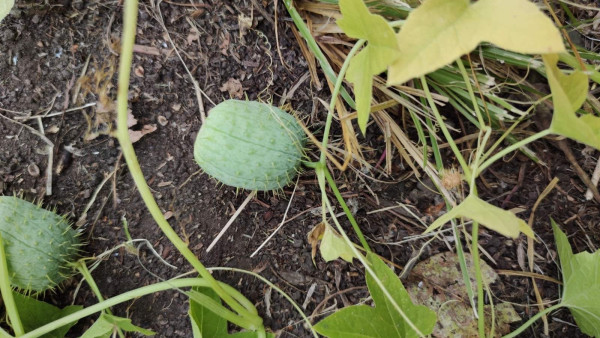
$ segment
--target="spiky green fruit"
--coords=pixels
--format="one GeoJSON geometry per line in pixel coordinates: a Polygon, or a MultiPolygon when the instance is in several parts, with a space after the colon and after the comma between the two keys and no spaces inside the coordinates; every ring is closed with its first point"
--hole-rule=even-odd
{"type": "Polygon", "coordinates": [[[7,196],[0,196],[0,232],[2,236],[7,258],[10,282],[13,287],[29,292],[41,292],[52,288],[73,274],[73,270],[69,264],[77,258],[80,242],[76,231],[72,229],[69,223],[65,218],[34,204],[17,197],[7,196]]]}
{"type": "Polygon", "coordinates": [[[213,108],[197,136],[194,149],[195,159],[204,171],[226,185],[252,190],[266,191],[279,189],[289,184],[296,175],[304,155],[303,148],[305,138],[303,130],[295,118],[279,108],[258,102],[234,100],[226,100],[213,108]]]}

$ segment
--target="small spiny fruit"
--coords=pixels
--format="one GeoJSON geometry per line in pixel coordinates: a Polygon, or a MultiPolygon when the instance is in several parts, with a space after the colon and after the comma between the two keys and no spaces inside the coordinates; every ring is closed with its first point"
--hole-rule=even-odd
{"type": "Polygon", "coordinates": [[[290,183],[298,171],[304,154],[303,148],[305,136],[302,128],[294,117],[280,109],[260,102],[233,100],[226,100],[213,108],[197,136],[194,149],[195,159],[204,171],[226,185],[252,190],[268,191],[280,189],[290,183]]]}
{"type": "Polygon", "coordinates": [[[459,187],[462,183],[463,178],[461,172],[457,169],[453,167],[449,169],[444,169],[440,172],[441,182],[443,186],[447,189],[453,189],[459,187]]]}
{"type": "Polygon", "coordinates": [[[73,271],[71,263],[75,261],[78,255],[80,243],[78,235],[65,218],[34,204],[17,197],[7,196],[0,196],[0,229],[6,254],[10,283],[13,287],[28,292],[41,292],[53,288],[71,275],[73,271]]]}

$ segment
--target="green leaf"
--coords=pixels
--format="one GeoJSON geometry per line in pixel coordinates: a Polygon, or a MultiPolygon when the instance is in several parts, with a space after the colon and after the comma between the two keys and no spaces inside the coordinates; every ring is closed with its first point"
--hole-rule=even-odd
{"type": "MultiPolygon", "coordinates": [[[[257,338],[257,332],[249,331],[245,331],[232,334],[229,334],[227,328],[227,320],[219,316],[191,298],[189,299],[190,307],[188,312],[192,324],[193,338],[218,338],[222,337],[243,338],[257,338]]],[[[194,291],[205,295],[209,297],[220,304],[221,304],[221,300],[217,294],[213,289],[206,287],[193,287],[194,291]]],[[[274,337],[272,333],[267,333],[268,338],[274,337]]]]}
{"type": "Polygon", "coordinates": [[[401,56],[389,67],[388,84],[400,84],[416,77],[424,75],[452,62],[462,55],[470,52],[480,43],[486,41],[505,49],[521,53],[532,54],[558,53],[564,51],[563,41],[559,32],[550,19],[543,14],[533,3],[527,0],[480,0],[472,4],[469,0],[426,0],[423,4],[411,13],[397,36],[401,56]]]}
{"type": "MultiPolygon", "coordinates": [[[[62,309],[42,301],[40,301],[17,292],[13,292],[13,295],[17,309],[23,325],[25,332],[30,332],[44,325],[71,314],[76,312],[83,308],[82,306],[68,306],[62,309]]],[[[45,338],[61,338],[65,336],[68,331],[76,322],[73,322],[60,328],[41,336],[45,338]]]]}
{"type": "MultiPolygon", "coordinates": [[[[376,307],[364,305],[356,305],[345,308],[329,316],[317,323],[314,327],[317,332],[328,337],[351,337],[379,337],[383,338],[402,337],[418,337],[417,333],[413,331],[403,318],[395,309],[376,283],[371,275],[367,274],[367,284],[376,307]]],[[[425,335],[431,334],[436,321],[436,314],[425,306],[414,305],[401,282],[394,272],[376,255],[369,253],[367,258],[374,272],[412,323],[425,335]]]]}
{"type": "Polygon", "coordinates": [[[553,54],[543,56],[548,79],[551,89],[554,108],[553,118],[549,130],[554,133],[564,136],[589,145],[600,150],[600,118],[589,114],[581,117],[577,117],[576,112],[582,105],[585,101],[588,93],[588,75],[576,69],[572,74],[567,75],[558,69],[557,64],[559,55],[553,54]]]}
{"type": "Polygon", "coordinates": [[[343,17],[337,21],[338,26],[350,37],[358,39],[364,39],[368,41],[368,45],[359,52],[350,62],[346,77],[354,86],[357,107],[358,123],[363,135],[365,133],[370,111],[372,95],[372,86],[373,76],[383,72],[399,56],[397,43],[394,32],[383,17],[370,13],[367,7],[362,0],[340,0],[339,5],[343,17]]]}
{"type": "Polygon", "coordinates": [[[132,324],[130,319],[111,315],[106,313],[102,313],[92,326],[80,337],[83,338],[110,338],[117,328],[127,332],[136,332],[148,336],[156,334],[153,331],[142,328],[132,324]]]}
{"type": "Polygon", "coordinates": [[[329,225],[325,223],[325,227],[320,247],[320,252],[324,260],[327,262],[337,259],[337,258],[341,258],[348,262],[352,262],[353,257],[354,259],[354,254],[349,246],[343,238],[329,225]]]}
{"type": "MultiPolygon", "coordinates": [[[[206,338],[228,336],[227,327],[227,321],[197,302],[190,299],[190,305],[188,313],[190,317],[193,327],[196,328],[194,335],[194,337],[201,337],[206,338]]],[[[216,293],[211,288],[203,287],[194,288],[194,290],[206,295],[220,303],[220,299],[216,293]]]]}
{"type": "Polygon", "coordinates": [[[593,253],[583,252],[574,255],[566,235],[560,229],[556,223],[551,219],[553,229],[561,264],[564,285],[561,304],[569,308],[577,324],[583,333],[591,336],[600,337],[600,250],[593,253]]]}
{"type": "Polygon", "coordinates": [[[395,331],[390,324],[383,319],[379,314],[376,308],[365,305],[354,305],[337,311],[316,324],[313,328],[320,334],[330,338],[345,337],[352,338],[376,337],[387,338],[398,337],[395,331]]]}
{"type": "Polygon", "coordinates": [[[0,21],[1,21],[9,14],[11,10],[14,5],[14,0],[0,0],[0,21]]]}
{"type": "Polygon", "coordinates": [[[447,213],[440,217],[426,229],[425,233],[430,232],[440,227],[452,219],[461,217],[469,218],[505,236],[515,238],[522,232],[528,236],[534,238],[533,232],[529,226],[511,212],[492,205],[482,200],[474,195],[470,195],[462,201],[462,202],[447,213]]]}

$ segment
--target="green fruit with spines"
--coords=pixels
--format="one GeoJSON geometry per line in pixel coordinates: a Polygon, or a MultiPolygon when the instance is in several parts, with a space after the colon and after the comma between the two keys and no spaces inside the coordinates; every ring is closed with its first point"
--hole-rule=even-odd
{"type": "Polygon", "coordinates": [[[0,229],[6,254],[10,283],[13,287],[26,293],[37,292],[42,292],[53,288],[72,275],[74,271],[71,264],[76,261],[81,245],[78,232],[73,229],[65,218],[40,206],[17,197],[9,196],[0,196],[0,229]]]}
{"type": "Polygon", "coordinates": [[[231,186],[251,190],[267,191],[280,189],[289,184],[299,171],[304,152],[303,148],[306,138],[303,129],[293,116],[278,108],[259,102],[235,100],[227,100],[212,108],[195,141],[194,152],[195,159],[204,171],[222,183],[231,186]]]}

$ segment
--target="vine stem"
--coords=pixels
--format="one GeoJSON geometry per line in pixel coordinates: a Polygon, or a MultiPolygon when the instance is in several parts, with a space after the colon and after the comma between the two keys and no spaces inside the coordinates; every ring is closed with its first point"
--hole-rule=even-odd
{"type": "Polygon", "coordinates": [[[475,271],[476,282],[477,290],[477,305],[478,329],[479,337],[485,337],[484,303],[483,290],[483,283],[481,275],[481,270],[479,253],[478,246],[478,236],[479,222],[474,221],[472,225],[472,241],[471,246],[473,266],[475,271]]]}
{"type": "MultiPolygon", "coordinates": [[[[85,262],[81,260],[75,263],[75,267],[78,271],[84,278],[90,288],[95,295],[99,302],[105,300],[90,272],[85,262]]],[[[120,338],[126,338],[121,328],[118,326],[118,333],[120,338]]],[[[108,307],[105,312],[110,315],[113,315],[112,311],[108,307]]]]}
{"type": "Polygon", "coordinates": [[[117,123],[117,138],[121,146],[123,154],[132,177],[143,200],[152,216],[165,235],[200,275],[220,297],[226,303],[241,316],[250,320],[253,324],[243,328],[251,330],[260,330],[264,332],[264,328],[262,324],[262,319],[245,308],[228,293],[224,290],[173,229],[164,217],[149,188],[142,172],[130,139],[127,124],[127,114],[129,82],[133,55],[133,48],[136,32],[138,4],[138,0],[125,0],[125,5],[124,21],[118,80],[117,105],[118,118],[117,123]]]}
{"type": "Polygon", "coordinates": [[[361,254],[344,231],[341,225],[335,216],[335,213],[324,191],[322,191],[328,212],[330,213],[338,231],[339,231],[344,240],[351,250],[354,255],[364,266],[368,274],[370,274],[373,279],[397,313],[401,316],[408,325],[420,338],[425,336],[419,329],[410,319],[402,309],[372,268],[365,257],[361,254]]]}
{"type": "Polygon", "coordinates": [[[549,135],[552,133],[548,128],[542,131],[530,136],[507,147],[500,151],[483,162],[477,169],[476,175],[478,176],[480,174],[488,167],[496,161],[501,158],[513,151],[534,141],[549,135]]]}
{"type": "MultiPolygon", "coordinates": [[[[348,54],[341,68],[334,86],[331,98],[323,134],[322,144],[322,148],[319,161],[315,166],[321,190],[324,191],[325,180],[327,180],[337,199],[351,223],[362,245],[367,252],[372,252],[361,230],[338,190],[333,179],[326,166],[327,150],[329,135],[333,119],[333,114],[337,101],[338,95],[342,86],[344,77],[352,59],[354,56],[367,41],[361,38],[353,47],[348,54]]],[[[324,223],[326,220],[326,215],[325,198],[322,198],[322,215],[324,223]]]]}
{"type": "MultiPolygon", "coordinates": [[[[192,287],[212,287],[212,283],[205,279],[195,278],[186,278],[184,279],[170,280],[150,285],[126,292],[98,303],[52,322],[42,326],[19,337],[22,338],[32,338],[39,337],[63,326],[77,321],[83,318],[101,311],[108,308],[124,302],[150,294],[175,288],[192,287]]],[[[245,297],[232,287],[226,284],[219,282],[221,288],[225,289],[236,298],[241,299],[245,297]]]]}
{"type": "Polygon", "coordinates": [[[209,268],[210,271],[229,271],[241,273],[250,275],[260,280],[266,284],[270,287],[274,289],[284,297],[296,309],[307,325],[310,329],[312,333],[314,338],[319,338],[319,337],[312,324],[310,319],[306,315],[297,303],[286,293],[281,289],[264,277],[259,274],[249,271],[236,268],[226,267],[215,267],[213,268],[209,268]]]}
{"type": "Polygon", "coordinates": [[[330,172],[325,168],[324,169],[325,177],[335,196],[350,221],[351,224],[358,236],[362,246],[367,252],[371,252],[370,246],[368,244],[357,223],[349,209],[340,193],[330,172]]]}
{"type": "MultiPolygon", "coordinates": [[[[460,58],[456,62],[458,66],[461,73],[469,94],[471,100],[473,104],[474,111],[476,114],[477,118],[482,130],[486,128],[486,125],[477,103],[473,89],[471,85],[470,78],[460,58]]],[[[477,81],[476,77],[474,80],[477,81]]]]}
{"type": "Polygon", "coordinates": [[[564,306],[561,302],[551,307],[547,308],[543,311],[539,312],[518,328],[510,333],[502,337],[505,338],[512,338],[517,336],[530,326],[536,321],[543,316],[564,306]]]}
{"type": "Polygon", "coordinates": [[[10,283],[8,268],[7,258],[2,237],[0,233],[0,271],[2,278],[0,278],[0,293],[5,304],[5,308],[12,327],[16,336],[21,336],[25,333],[12,292],[13,292],[10,283]]]}
{"type": "Polygon", "coordinates": [[[468,165],[450,134],[441,115],[438,110],[430,91],[425,77],[421,75],[420,79],[428,102],[431,109],[435,116],[440,128],[457,159],[462,168],[467,182],[471,183],[471,178],[472,174],[470,169],[468,165]]]}

